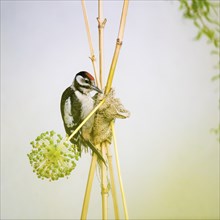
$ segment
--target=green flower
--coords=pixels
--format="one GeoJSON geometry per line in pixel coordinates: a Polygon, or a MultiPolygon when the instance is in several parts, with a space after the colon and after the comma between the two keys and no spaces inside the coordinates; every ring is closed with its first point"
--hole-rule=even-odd
{"type": "Polygon", "coordinates": [[[33,172],[35,172],[39,178],[43,179],[46,178],[50,180],[57,180],[62,177],[69,176],[72,171],[76,167],[76,163],[79,157],[79,152],[77,151],[77,147],[70,142],[65,139],[59,134],[57,134],[53,131],[43,133],[30,143],[32,146],[32,151],[28,155],[30,163],[33,168],[33,172]]]}

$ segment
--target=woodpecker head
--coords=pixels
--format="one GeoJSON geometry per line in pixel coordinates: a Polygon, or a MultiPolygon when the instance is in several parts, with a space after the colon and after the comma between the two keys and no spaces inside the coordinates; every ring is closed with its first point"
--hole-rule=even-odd
{"type": "Polygon", "coordinates": [[[102,91],[96,86],[95,85],[95,81],[92,75],[89,73],[85,71],[82,71],[78,73],[77,74],[74,79],[73,84],[73,85],[77,91],[78,89],[81,93],[86,94],[87,94],[93,90],[98,91],[96,92],[102,93],[102,91]]]}

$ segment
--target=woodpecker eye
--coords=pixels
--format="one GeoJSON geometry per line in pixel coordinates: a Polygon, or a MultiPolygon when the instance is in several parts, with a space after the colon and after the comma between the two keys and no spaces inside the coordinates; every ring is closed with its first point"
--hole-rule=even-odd
{"type": "Polygon", "coordinates": [[[87,79],[85,79],[85,83],[89,83],[89,80],[87,79]]]}

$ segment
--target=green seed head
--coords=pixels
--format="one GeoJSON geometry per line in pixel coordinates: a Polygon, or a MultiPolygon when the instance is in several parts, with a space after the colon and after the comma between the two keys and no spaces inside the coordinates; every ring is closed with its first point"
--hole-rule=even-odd
{"type": "Polygon", "coordinates": [[[39,136],[33,141],[31,143],[32,147],[32,151],[27,155],[29,159],[31,165],[34,169],[34,171],[38,177],[38,178],[43,179],[45,178],[50,180],[57,180],[66,176],[70,175],[71,171],[76,167],[76,161],[78,160],[79,154],[77,150],[77,147],[68,141],[59,134],[57,134],[53,131],[43,133],[39,136]]]}

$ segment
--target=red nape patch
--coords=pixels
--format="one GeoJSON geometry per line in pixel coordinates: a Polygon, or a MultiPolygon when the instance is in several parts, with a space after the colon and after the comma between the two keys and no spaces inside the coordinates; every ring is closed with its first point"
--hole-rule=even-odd
{"type": "Polygon", "coordinates": [[[87,71],[86,76],[92,81],[94,81],[94,77],[89,73],[87,71]]]}

